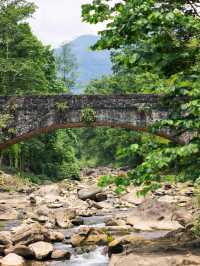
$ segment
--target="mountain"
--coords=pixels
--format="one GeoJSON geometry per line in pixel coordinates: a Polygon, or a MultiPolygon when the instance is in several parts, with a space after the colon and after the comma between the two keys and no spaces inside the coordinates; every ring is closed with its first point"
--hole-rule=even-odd
{"type": "MultiPolygon", "coordinates": [[[[108,75],[112,73],[111,66],[110,56],[110,52],[106,50],[102,51],[93,51],[89,48],[93,45],[98,41],[99,37],[94,35],[82,35],[70,42],[69,44],[71,48],[72,52],[76,57],[78,66],[78,75],[77,82],[75,90],[75,92],[80,91],[82,91],[84,87],[87,83],[93,79],[95,79],[99,78],[103,75],[108,75]]],[[[57,53],[59,49],[58,47],[57,51],[57,53]]]]}

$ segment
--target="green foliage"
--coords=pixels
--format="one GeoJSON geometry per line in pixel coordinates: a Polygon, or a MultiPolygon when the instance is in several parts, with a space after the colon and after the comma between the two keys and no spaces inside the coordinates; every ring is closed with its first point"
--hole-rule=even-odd
{"type": "Polygon", "coordinates": [[[194,235],[194,236],[199,238],[200,236],[200,217],[198,217],[195,221],[193,226],[191,230],[191,231],[194,235]]]}
{"type": "Polygon", "coordinates": [[[60,166],[58,171],[57,178],[61,180],[69,178],[73,180],[79,180],[80,173],[80,169],[78,163],[76,162],[66,162],[64,163],[60,166]]]}
{"type": "Polygon", "coordinates": [[[48,177],[44,175],[37,175],[29,173],[23,172],[22,171],[19,175],[22,179],[28,182],[32,182],[31,183],[40,185],[43,184],[44,181],[48,180],[48,177]]]}
{"type": "Polygon", "coordinates": [[[11,118],[10,114],[3,114],[5,115],[1,115],[0,118],[0,129],[3,129],[7,127],[5,126],[7,126],[9,121],[11,118]]]}
{"type": "Polygon", "coordinates": [[[98,186],[101,187],[105,187],[109,185],[114,184],[116,187],[115,193],[120,194],[125,191],[127,186],[130,185],[130,182],[127,176],[125,175],[113,176],[103,175],[105,176],[101,176],[98,182],[98,186]]]}
{"type": "MultiPolygon", "coordinates": [[[[51,47],[45,46],[34,36],[28,23],[27,19],[32,16],[36,9],[35,5],[25,0],[2,0],[0,3],[0,94],[5,95],[21,95],[66,93],[68,90],[66,82],[58,77],[56,73],[57,67],[56,61],[51,47]]],[[[79,174],[79,168],[78,163],[75,157],[75,152],[73,146],[75,146],[75,137],[72,131],[67,130],[63,130],[41,136],[26,142],[14,145],[2,152],[1,156],[2,164],[16,169],[20,172],[31,172],[27,178],[33,182],[39,183],[42,180],[49,178],[53,180],[65,178],[77,178],[79,174]]],[[[17,107],[13,101],[0,119],[0,124],[1,138],[7,138],[16,133],[14,126],[7,130],[7,126],[16,110],[17,107]]],[[[59,112],[63,112],[68,108],[66,103],[58,103],[57,107],[59,112]]],[[[68,72],[72,66],[70,61],[68,65],[68,72]]],[[[65,55],[71,57],[67,50],[65,55]]]]}
{"type": "Polygon", "coordinates": [[[50,89],[56,78],[54,57],[49,46],[43,46],[41,42],[32,34],[30,27],[25,21],[28,18],[32,16],[36,9],[35,5],[24,0],[15,1],[13,0],[2,0],[0,6],[0,94],[5,95],[27,94],[29,93],[33,94],[46,93],[50,89]]]}
{"type": "Polygon", "coordinates": [[[82,122],[86,124],[87,126],[91,126],[96,120],[96,113],[94,109],[89,106],[85,107],[85,108],[81,110],[81,118],[80,116],[81,122],[82,122]]]}
{"type": "Polygon", "coordinates": [[[68,106],[66,102],[57,102],[56,104],[56,108],[59,112],[63,112],[67,110],[68,110],[69,107],[68,106]]]}
{"type": "Polygon", "coordinates": [[[82,14],[84,21],[95,24],[103,21],[108,22],[106,30],[100,32],[101,38],[93,48],[100,49],[119,49],[123,48],[124,52],[117,51],[115,59],[122,64],[128,69],[137,67],[140,65],[147,70],[152,67],[159,72],[170,75],[186,69],[190,68],[198,57],[199,47],[198,43],[199,19],[194,12],[195,7],[197,12],[197,1],[191,1],[189,5],[187,0],[179,1],[167,1],[159,2],[155,0],[149,0],[141,1],[133,0],[124,1],[111,5],[111,0],[106,1],[102,0],[98,1],[94,1],[90,4],[83,5],[82,14]],[[127,47],[130,48],[127,52],[127,47]]]}
{"type": "Polygon", "coordinates": [[[98,182],[98,186],[104,188],[102,187],[106,187],[108,185],[113,184],[114,180],[114,177],[113,176],[103,175],[105,176],[101,176],[100,180],[98,182]]]}
{"type": "Polygon", "coordinates": [[[181,139],[185,135],[188,139],[182,146],[178,143],[165,141],[148,136],[146,140],[142,136],[139,146],[135,146],[131,154],[131,147],[119,151],[119,156],[132,156],[137,153],[141,159],[129,174],[129,180],[135,184],[144,186],[143,192],[156,189],[162,181],[167,179],[176,180],[196,180],[200,175],[200,139],[198,134],[200,127],[199,119],[200,111],[200,89],[199,85],[200,69],[199,59],[200,55],[200,25],[198,5],[198,1],[165,1],[147,0],[143,1],[129,0],[111,4],[111,0],[93,1],[89,4],[83,5],[82,14],[84,21],[95,24],[99,22],[107,23],[107,29],[100,32],[101,39],[94,45],[92,49],[115,49],[112,56],[114,75],[110,77],[105,77],[100,81],[94,81],[88,88],[89,93],[130,93],[134,92],[151,93],[165,93],[165,105],[170,109],[169,119],[155,124],[150,130],[154,134],[163,127],[175,133],[175,137],[181,139]],[[177,101],[177,96],[182,98],[177,101]]]}
{"type": "Polygon", "coordinates": [[[141,157],[139,153],[134,153],[134,155],[132,151],[129,151],[129,146],[134,143],[139,143],[141,136],[137,133],[133,131],[126,129],[117,129],[104,127],[100,128],[92,128],[79,129],[74,131],[76,135],[79,140],[76,147],[77,156],[82,166],[89,166],[93,167],[107,165],[112,165],[116,167],[127,166],[133,167],[137,165],[141,161],[141,157]]]}

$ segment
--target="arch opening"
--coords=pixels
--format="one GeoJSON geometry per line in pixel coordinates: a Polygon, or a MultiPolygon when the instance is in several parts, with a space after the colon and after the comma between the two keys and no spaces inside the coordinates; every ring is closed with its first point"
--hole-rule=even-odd
{"type": "MultiPolygon", "coordinates": [[[[148,133],[151,134],[148,129],[147,127],[136,126],[131,124],[132,123],[115,123],[106,121],[103,121],[99,122],[95,122],[90,125],[92,126],[87,126],[85,123],[81,122],[72,123],[56,124],[51,125],[47,127],[43,127],[32,130],[29,132],[22,134],[11,139],[3,143],[0,143],[0,150],[3,150],[13,145],[30,139],[38,136],[41,134],[48,133],[59,129],[63,129],[70,128],[70,129],[77,128],[85,128],[90,127],[94,128],[101,127],[106,127],[124,129],[129,129],[133,131],[144,133],[148,133]]],[[[162,133],[162,131],[155,134],[155,135],[166,139],[170,141],[176,141],[172,136],[163,131],[162,133]]]]}

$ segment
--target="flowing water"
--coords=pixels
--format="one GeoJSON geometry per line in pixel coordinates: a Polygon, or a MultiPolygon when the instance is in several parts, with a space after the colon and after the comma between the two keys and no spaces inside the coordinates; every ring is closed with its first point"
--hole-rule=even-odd
{"type": "MultiPolygon", "coordinates": [[[[106,252],[106,247],[97,247],[96,249],[82,253],[73,248],[70,244],[56,243],[53,246],[57,249],[69,250],[72,255],[70,260],[62,261],[50,261],[45,265],[54,266],[109,266],[109,260],[108,256],[106,252]]],[[[109,215],[101,216],[83,217],[84,225],[101,228],[105,227],[105,221],[112,217],[112,214],[107,214],[109,215]]],[[[130,233],[131,235],[144,237],[146,239],[151,239],[158,238],[165,235],[167,231],[157,231],[153,232],[134,232],[130,233]]],[[[10,221],[5,223],[0,229],[5,230],[9,230],[13,227],[18,226],[21,222],[17,220],[13,220],[15,221],[10,221]]],[[[61,231],[65,234],[66,238],[70,238],[71,235],[75,233],[79,230],[80,226],[78,226],[71,229],[61,231]]]]}
{"type": "MultiPolygon", "coordinates": [[[[106,247],[99,247],[92,251],[86,253],[80,254],[76,254],[71,246],[59,243],[54,246],[59,249],[67,249],[72,252],[73,255],[69,261],[51,262],[47,265],[54,266],[108,266],[109,264],[109,260],[108,256],[106,252],[106,247]]],[[[105,226],[105,222],[113,215],[107,215],[105,216],[100,216],[84,217],[84,224],[88,226],[94,227],[98,227],[100,228],[105,226]]],[[[132,232],[131,235],[144,237],[146,239],[151,239],[158,238],[163,236],[168,232],[164,231],[157,231],[153,232],[132,232]]],[[[65,235],[72,234],[72,231],[69,231],[70,229],[65,231],[65,235]]],[[[79,226],[72,229],[74,233],[75,232],[79,230],[79,226]]]]}
{"type": "Polygon", "coordinates": [[[52,262],[48,265],[53,266],[108,266],[109,260],[107,254],[106,256],[104,250],[105,248],[103,247],[98,247],[97,249],[88,253],[86,253],[78,255],[72,255],[71,259],[69,261],[57,262],[52,262]]]}

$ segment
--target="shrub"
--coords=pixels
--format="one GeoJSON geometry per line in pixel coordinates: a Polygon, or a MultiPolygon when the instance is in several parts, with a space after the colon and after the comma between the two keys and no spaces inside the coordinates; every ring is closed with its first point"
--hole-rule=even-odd
{"type": "Polygon", "coordinates": [[[80,169],[77,163],[76,162],[72,163],[70,163],[64,162],[59,168],[57,174],[57,179],[62,180],[67,178],[75,180],[79,180],[80,174],[80,169]]]}
{"type": "Polygon", "coordinates": [[[90,125],[96,121],[96,113],[94,109],[88,106],[82,110],[81,113],[81,122],[82,122],[89,126],[90,125]]]}

